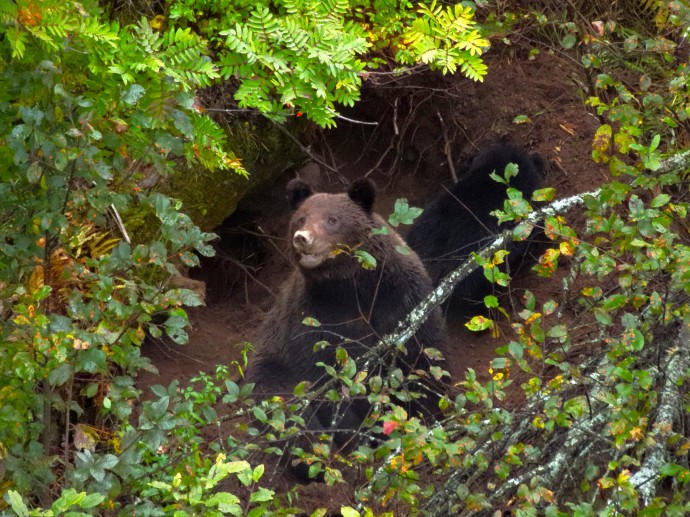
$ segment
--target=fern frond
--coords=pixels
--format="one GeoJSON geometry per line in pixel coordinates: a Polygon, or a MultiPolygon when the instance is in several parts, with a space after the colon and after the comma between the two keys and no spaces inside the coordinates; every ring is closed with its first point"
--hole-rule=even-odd
{"type": "Polygon", "coordinates": [[[8,41],[12,50],[12,58],[17,59],[23,59],[26,48],[27,38],[27,34],[23,31],[21,31],[14,27],[11,27],[6,30],[5,34],[8,41]]]}
{"type": "Polygon", "coordinates": [[[267,6],[257,6],[255,10],[251,14],[246,23],[257,35],[265,40],[268,40],[268,35],[274,32],[278,26],[278,21],[273,16],[267,6]]]}

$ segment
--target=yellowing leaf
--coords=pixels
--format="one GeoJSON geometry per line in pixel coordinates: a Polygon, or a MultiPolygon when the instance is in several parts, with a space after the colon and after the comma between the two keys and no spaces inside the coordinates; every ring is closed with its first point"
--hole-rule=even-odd
{"type": "Polygon", "coordinates": [[[612,140],[612,129],[610,125],[604,124],[599,127],[596,132],[592,144],[592,157],[596,163],[607,163],[610,158],[606,153],[610,148],[612,140]]]}

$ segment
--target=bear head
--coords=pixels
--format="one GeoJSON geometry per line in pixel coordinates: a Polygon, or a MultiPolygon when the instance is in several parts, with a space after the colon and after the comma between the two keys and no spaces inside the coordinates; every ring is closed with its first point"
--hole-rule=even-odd
{"type": "Polygon", "coordinates": [[[297,265],[304,271],[332,270],[336,268],[344,268],[341,273],[348,274],[345,270],[349,270],[347,263],[357,263],[348,252],[353,248],[358,247],[367,240],[374,225],[372,210],[376,195],[376,188],[373,181],[363,178],[351,183],[346,194],[314,193],[310,185],[302,180],[294,179],[288,185],[287,190],[290,207],[294,211],[289,226],[289,237],[291,256],[297,265]]]}

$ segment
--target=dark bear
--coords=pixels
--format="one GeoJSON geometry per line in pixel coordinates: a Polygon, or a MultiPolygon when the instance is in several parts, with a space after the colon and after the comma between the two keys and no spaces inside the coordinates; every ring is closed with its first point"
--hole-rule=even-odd
{"type": "MultiPolygon", "coordinates": [[[[525,199],[529,200],[534,191],[541,187],[544,163],[539,155],[531,154],[506,143],[495,143],[481,150],[473,159],[470,166],[456,184],[429,203],[422,214],[413,224],[407,236],[408,245],[415,250],[424,263],[435,286],[448,274],[471,258],[471,253],[479,251],[493,241],[497,233],[511,227],[507,224],[500,225],[491,212],[498,209],[503,209],[506,186],[492,179],[489,173],[496,172],[501,178],[508,163],[515,163],[518,167],[518,174],[509,180],[509,185],[521,191],[525,199]]],[[[495,288],[484,276],[481,267],[456,286],[446,306],[448,313],[459,318],[466,318],[483,311],[483,298],[495,288]]],[[[518,268],[528,252],[530,240],[510,243],[507,248],[510,253],[507,262],[510,272],[518,268]]]]}
{"type": "MultiPolygon", "coordinates": [[[[246,375],[247,381],[255,383],[255,392],[263,396],[278,394],[290,396],[298,383],[307,380],[316,388],[328,380],[323,367],[316,366],[318,362],[335,366],[335,346],[342,346],[353,359],[361,357],[385,335],[394,331],[399,323],[432,289],[431,280],[418,256],[413,252],[401,254],[394,248],[405,244],[402,238],[373,211],[376,192],[374,184],[366,178],[353,182],[345,194],[314,193],[307,182],[297,179],[290,182],[287,189],[290,206],[294,210],[289,227],[290,258],[295,267],[260,329],[255,345],[256,351],[246,375]],[[364,268],[354,250],[364,251],[376,260],[375,268],[364,268]],[[309,326],[302,323],[308,317],[317,321],[319,326],[309,326]],[[315,351],[313,345],[323,341],[330,344],[315,351]],[[383,228],[388,231],[372,231],[383,228]]],[[[340,403],[312,402],[304,416],[308,429],[336,431],[334,438],[337,444],[352,438],[371,410],[366,398],[344,398],[340,403]]],[[[423,352],[425,348],[440,348],[443,320],[439,310],[433,312],[407,345],[406,355],[398,353],[396,357],[380,357],[368,364],[368,375],[384,375],[392,368],[400,368],[405,372],[429,369],[431,362],[423,352]]],[[[430,415],[438,405],[437,389],[429,389],[427,398],[409,408],[430,415]]]]}

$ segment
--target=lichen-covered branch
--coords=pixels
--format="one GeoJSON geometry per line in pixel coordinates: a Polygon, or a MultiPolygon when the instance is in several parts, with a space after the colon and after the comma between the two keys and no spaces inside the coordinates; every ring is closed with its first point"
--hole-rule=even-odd
{"type": "Polygon", "coordinates": [[[678,402],[681,398],[678,389],[678,384],[685,375],[690,367],[690,329],[683,325],[673,344],[667,349],[665,365],[659,374],[666,375],[654,424],[652,430],[649,434],[650,442],[646,455],[638,471],[630,479],[631,484],[636,487],[644,502],[648,504],[655,495],[660,468],[669,460],[669,452],[664,445],[664,441],[670,430],[679,419],[678,408],[678,402]]]}
{"type": "MultiPolygon", "coordinates": [[[[418,331],[420,327],[433,310],[441,305],[451,294],[455,286],[480,267],[476,261],[470,259],[444,278],[439,284],[399,325],[395,333],[384,336],[372,351],[376,357],[381,351],[390,349],[394,346],[401,347],[418,331]]],[[[555,201],[549,205],[531,213],[526,219],[528,222],[535,223],[547,216],[563,213],[583,203],[585,196],[596,196],[599,191],[594,191],[575,195],[555,201]]],[[[506,244],[512,239],[512,228],[497,235],[494,241],[478,253],[481,258],[486,259],[491,257],[498,251],[505,248],[506,244]]]]}

